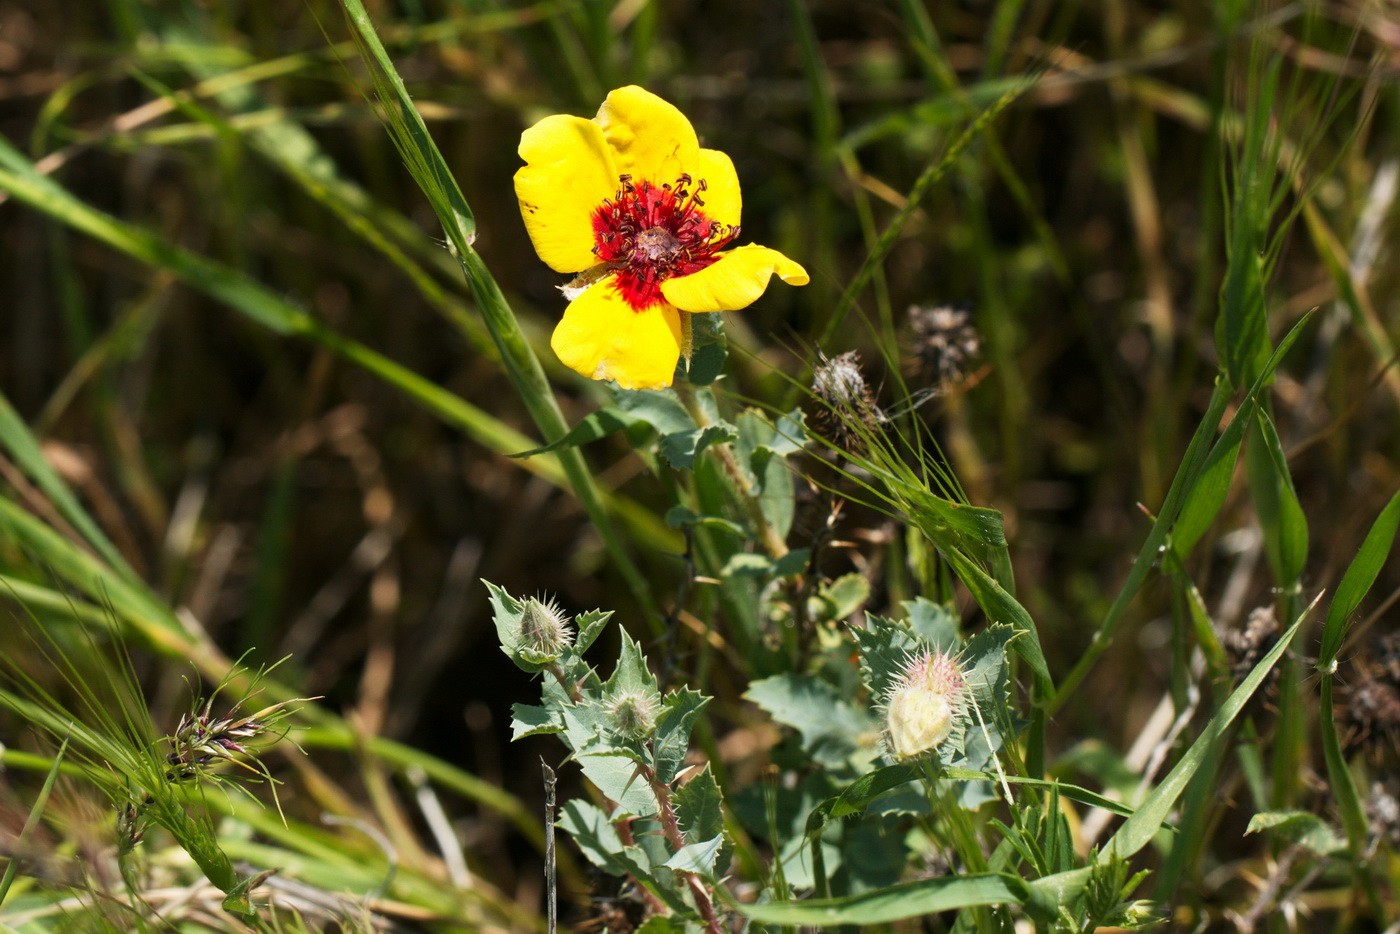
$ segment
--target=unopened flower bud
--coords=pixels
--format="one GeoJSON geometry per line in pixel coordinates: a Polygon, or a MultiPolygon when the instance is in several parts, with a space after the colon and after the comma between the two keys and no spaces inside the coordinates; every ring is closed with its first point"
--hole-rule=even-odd
{"type": "Polygon", "coordinates": [[[525,603],[521,624],[520,654],[533,664],[544,664],[556,661],[573,641],[573,635],[565,614],[554,601],[544,602],[532,596],[525,603]]]}
{"type": "Polygon", "coordinates": [[[890,750],[897,758],[912,758],[935,748],[951,735],[956,721],[963,711],[966,689],[963,673],[955,659],[947,654],[926,652],[910,659],[900,678],[889,693],[886,705],[886,731],[890,750]]]}
{"type": "Polygon", "coordinates": [[[657,704],[654,697],[648,694],[628,691],[611,701],[608,711],[612,719],[612,731],[632,739],[642,739],[654,732],[656,725],[657,704]]]}
{"type": "Polygon", "coordinates": [[[1148,900],[1137,900],[1125,905],[1122,910],[1124,927],[1132,930],[1162,923],[1165,920],[1155,904],[1148,900]]]}

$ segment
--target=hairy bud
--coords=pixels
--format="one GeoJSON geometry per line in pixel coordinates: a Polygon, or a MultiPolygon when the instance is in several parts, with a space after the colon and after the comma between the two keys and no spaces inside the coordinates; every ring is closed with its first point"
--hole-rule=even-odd
{"type": "Polygon", "coordinates": [[[612,731],[632,739],[643,739],[654,731],[656,726],[657,704],[654,696],[641,692],[629,691],[615,698],[609,705],[608,712],[612,720],[612,731]]]}
{"type": "Polygon", "coordinates": [[[966,686],[963,673],[954,657],[945,654],[925,652],[910,659],[904,669],[901,677],[891,690],[886,701],[886,735],[890,751],[895,757],[903,759],[912,758],[932,750],[949,738],[965,706],[966,686]]]}
{"type": "Polygon", "coordinates": [[[533,664],[546,664],[557,660],[573,641],[573,633],[564,613],[554,601],[544,602],[538,598],[532,597],[525,602],[521,623],[520,654],[533,664]]]}

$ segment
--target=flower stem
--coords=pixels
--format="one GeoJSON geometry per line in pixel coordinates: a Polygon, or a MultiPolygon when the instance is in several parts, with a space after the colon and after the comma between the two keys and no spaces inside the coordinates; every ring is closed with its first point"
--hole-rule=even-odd
{"type": "MultiPolygon", "coordinates": [[[[638,765],[639,771],[649,784],[658,802],[658,818],[664,835],[674,852],[678,852],[685,844],[674,807],[670,800],[669,786],[658,780],[653,770],[644,765],[638,765]]],[[[698,910],[705,922],[705,930],[711,934],[724,934],[724,930],[716,914],[711,893],[700,878],[692,873],[681,871],[690,890],[698,910]]]]}
{"type": "MultiPolygon", "coordinates": [[[[718,460],[731,481],[732,486],[744,505],[757,537],[770,556],[775,560],[781,559],[790,552],[784,538],[773,526],[764,514],[753,484],[742,469],[734,453],[733,446],[727,442],[714,444],[707,448],[718,460]]],[[[715,422],[698,402],[693,386],[685,382],[678,382],[673,387],[682,404],[697,426],[702,429],[712,426],[715,422]]]]}
{"type": "MultiPolygon", "coordinates": [[[[668,913],[668,909],[663,901],[645,885],[633,878],[639,893],[653,915],[664,915],[668,913]]],[[[615,821],[613,825],[623,846],[628,847],[635,846],[635,840],[631,827],[632,818],[628,817],[615,821]]]]}

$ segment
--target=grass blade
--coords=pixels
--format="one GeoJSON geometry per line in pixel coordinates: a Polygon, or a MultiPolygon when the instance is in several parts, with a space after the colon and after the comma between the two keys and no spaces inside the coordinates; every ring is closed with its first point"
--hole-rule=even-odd
{"type": "Polygon", "coordinates": [[[1290,627],[1226,700],[1176,765],[1111,838],[1105,851],[1125,860],[1146,846],[1156,834],[1190,781],[1217,743],[1221,742],[1227,729],[1289,646],[1306,615],[1307,610],[1290,627]]]}
{"type": "MultiPolygon", "coordinates": [[[[513,310],[480,256],[473,249],[476,221],[448,166],[426,128],[360,0],[340,0],[359,38],[363,55],[373,71],[377,91],[387,110],[387,128],[415,180],[428,198],[463,269],[510,379],[548,444],[566,435],[569,429],[533,349],[523,335],[513,310]]],[[[654,628],[662,625],[649,584],[625,550],[587,464],[578,450],[564,449],[557,456],[574,490],[639,605],[646,609],[654,628]]]]}
{"type": "Polygon", "coordinates": [[[825,926],[883,924],[934,913],[970,907],[1024,903],[1028,894],[1026,883],[1017,876],[995,873],[984,873],[922,880],[853,895],[831,898],[735,906],[747,917],[764,924],[825,926]]]}
{"type": "Polygon", "coordinates": [[[65,739],[54,756],[52,765],[40,790],[32,804],[24,825],[12,846],[9,860],[4,873],[0,880],[0,906],[4,902],[16,876],[24,843],[40,819],[59,774],[68,743],[65,739]]]}

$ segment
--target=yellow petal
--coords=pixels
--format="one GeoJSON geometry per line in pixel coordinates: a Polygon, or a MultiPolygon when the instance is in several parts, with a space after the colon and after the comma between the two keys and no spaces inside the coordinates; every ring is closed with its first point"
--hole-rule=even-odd
{"type": "Polygon", "coordinates": [[[604,200],[616,194],[618,174],[601,128],[591,120],[569,115],[552,115],[541,120],[522,134],[518,154],[528,163],[514,174],[515,188],[526,228],[540,259],[560,273],[574,273],[597,264],[590,213],[604,200]]]}
{"type": "Polygon", "coordinates": [[[777,251],[752,243],[722,254],[715,263],[693,274],[666,280],[661,283],[661,291],[666,300],[681,310],[695,313],[736,310],[746,307],[763,294],[772,275],[776,275],[791,285],[806,285],[810,279],[803,267],[777,251]]]}
{"type": "Polygon", "coordinates": [[[725,153],[716,150],[700,149],[693,165],[688,171],[698,184],[699,180],[704,180],[707,187],[699,196],[704,203],[703,211],[710,219],[734,228],[740,224],[741,198],[739,183],[732,161],[725,153]]]}
{"type": "Polygon", "coordinates": [[[686,117],[673,105],[640,87],[630,86],[611,91],[595,118],[612,150],[617,172],[631,175],[634,182],[649,181],[656,185],[672,183],[685,171],[693,174],[699,146],[695,131],[686,117]]]}
{"type": "Polygon", "coordinates": [[[632,309],[615,287],[615,276],[608,276],[590,287],[570,303],[552,336],[551,345],[561,361],[584,376],[600,380],[612,380],[625,389],[661,389],[670,386],[680,354],[683,337],[679,314],[674,307],[661,303],[639,312],[632,309]]]}

